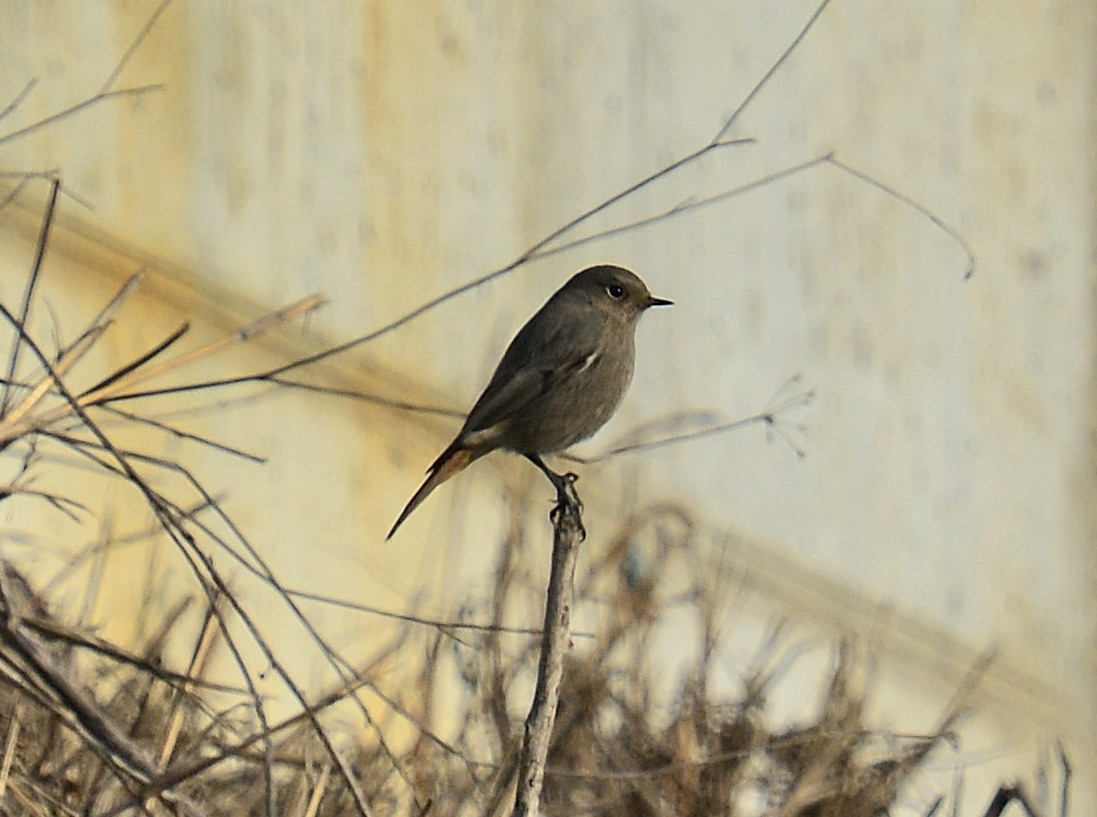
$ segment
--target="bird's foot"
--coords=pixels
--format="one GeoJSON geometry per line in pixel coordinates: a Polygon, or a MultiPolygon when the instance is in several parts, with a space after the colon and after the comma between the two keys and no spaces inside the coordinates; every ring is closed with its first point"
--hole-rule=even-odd
{"type": "Polygon", "coordinates": [[[575,474],[570,472],[562,475],[554,473],[550,478],[556,490],[556,504],[549,515],[550,520],[555,527],[569,522],[574,525],[578,532],[580,540],[586,540],[586,531],[582,521],[583,504],[574,485],[579,477],[575,474]]]}
{"type": "Polygon", "coordinates": [[[586,539],[586,532],[581,519],[583,504],[574,486],[578,479],[578,475],[571,472],[560,474],[556,473],[545,464],[539,455],[526,453],[524,456],[537,466],[551,482],[556,492],[556,504],[549,515],[550,520],[556,528],[565,522],[571,522],[579,533],[581,539],[586,539]]]}

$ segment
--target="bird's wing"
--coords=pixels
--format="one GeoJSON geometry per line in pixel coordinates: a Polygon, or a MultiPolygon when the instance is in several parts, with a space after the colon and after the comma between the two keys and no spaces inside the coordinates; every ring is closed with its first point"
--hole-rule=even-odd
{"type": "Polygon", "coordinates": [[[572,316],[557,310],[551,325],[544,320],[542,308],[522,329],[511,342],[488,385],[469,413],[462,434],[486,430],[509,418],[537,399],[567,375],[590,365],[600,348],[601,326],[594,320],[571,320],[572,316]]]}
{"type": "Polygon", "coordinates": [[[569,372],[581,369],[594,354],[593,349],[557,366],[528,367],[514,373],[504,381],[490,384],[471,411],[465,425],[464,433],[487,430],[521,411],[528,405],[534,402],[547,392],[569,372]]]}

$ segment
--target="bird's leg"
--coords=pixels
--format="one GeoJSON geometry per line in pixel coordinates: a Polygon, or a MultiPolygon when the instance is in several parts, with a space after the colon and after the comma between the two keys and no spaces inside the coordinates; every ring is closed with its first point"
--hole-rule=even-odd
{"type": "Polygon", "coordinates": [[[555,523],[560,514],[570,509],[574,510],[581,536],[585,539],[586,533],[581,521],[581,513],[583,509],[583,504],[574,486],[579,476],[572,472],[561,474],[556,473],[546,465],[539,455],[527,453],[523,455],[541,470],[555,488],[557,496],[557,504],[550,513],[550,519],[555,523]]]}
{"type": "Polygon", "coordinates": [[[569,493],[574,493],[573,484],[578,479],[577,475],[573,473],[559,474],[550,469],[544,462],[538,454],[528,454],[523,455],[541,470],[551,483],[556,490],[558,495],[563,495],[569,493]]]}

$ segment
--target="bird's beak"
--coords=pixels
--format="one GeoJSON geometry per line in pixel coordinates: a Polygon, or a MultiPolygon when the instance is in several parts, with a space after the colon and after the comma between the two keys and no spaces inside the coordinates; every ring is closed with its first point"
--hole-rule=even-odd
{"type": "Polygon", "coordinates": [[[649,296],[645,309],[653,306],[658,306],[673,305],[673,301],[666,299],[649,296]]]}

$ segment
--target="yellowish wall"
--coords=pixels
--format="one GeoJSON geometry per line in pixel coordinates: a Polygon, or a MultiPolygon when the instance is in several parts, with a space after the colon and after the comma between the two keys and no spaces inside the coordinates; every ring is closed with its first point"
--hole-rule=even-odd
{"type": "MultiPolygon", "coordinates": [[[[883,605],[895,612],[893,644],[900,662],[925,663],[927,644],[958,668],[987,645],[1001,646],[997,712],[1031,708],[1025,744],[1040,744],[1039,720],[1071,733],[1082,763],[1093,763],[1096,610],[1093,556],[1092,46],[1097,20],[1086,2],[1022,3],[1008,17],[991,4],[834,2],[800,49],[744,112],[733,135],[757,138],[753,146],[722,150],[596,219],[587,232],[672,208],[830,151],[925,206],[964,236],[978,264],[967,282],[963,249],[916,209],[828,165],[734,199],[539,261],[422,317],[330,370],[340,382],[465,408],[513,330],[571,272],[592,259],[625,262],[678,305],[641,326],[638,376],[618,421],[586,449],[594,452],[634,424],[674,411],[704,408],[732,419],[759,410],[793,373],[818,394],[811,410],[794,416],[807,459],[756,429],[585,469],[588,505],[667,498],[692,508],[714,533],[711,548],[743,543],[734,553],[773,608],[815,612],[830,626],[865,633],[883,605]],[[852,594],[824,606],[819,586],[852,594]]],[[[46,273],[65,323],[140,262],[154,260],[162,279],[112,342],[115,361],[186,315],[209,330],[319,290],[332,300],[305,335],[292,334],[225,369],[283,357],[378,327],[432,296],[506,263],[576,214],[706,142],[808,18],[808,6],[710,3],[679,7],[621,2],[600,5],[334,3],[306,15],[295,3],[177,3],[168,7],[115,86],[162,84],[159,92],[104,102],[32,135],[0,145],[4,169],[62,169],[66,185],[95,209],[63,201],[61,243],[46,273]]],[[[208,432],[242,440],[271,459],[263,470],[193,454],[270,557],[300,584],[394,605],[462,597],[463,581],[482,582],[484,522],[498,517],[496,477],[526,474],[519,463],[486,464],[425,506],[395,546],[379,544],[393,514],[455,424],[293,394],[202,421],[208,432]]],[[[96,92],[153,6],[16,2],[0,6],[0,102],[37,77],[38,86],[0,127],[0,136],[96,92]]],[[[4,212],[2,296],[9,304],[25,270],[41,181],[4,212]]]]}

